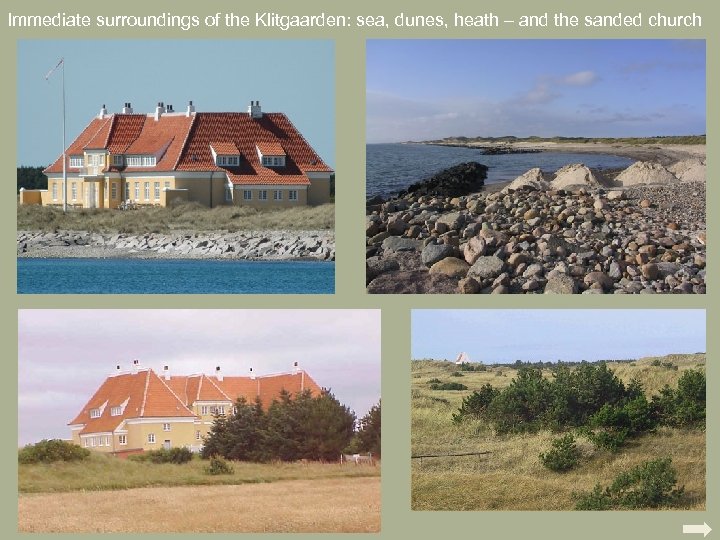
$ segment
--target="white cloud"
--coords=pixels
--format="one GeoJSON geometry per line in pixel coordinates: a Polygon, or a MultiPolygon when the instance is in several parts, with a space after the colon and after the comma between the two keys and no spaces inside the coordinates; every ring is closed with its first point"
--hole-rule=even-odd
{"type": "Polygon", "coordinates": [[[571,74],[564,77],[559,80],[563,84],[571,86],[587,86],[592,84],[596,82],[599,78],[597,74],[592,71],[582,71],[571,74]]]}

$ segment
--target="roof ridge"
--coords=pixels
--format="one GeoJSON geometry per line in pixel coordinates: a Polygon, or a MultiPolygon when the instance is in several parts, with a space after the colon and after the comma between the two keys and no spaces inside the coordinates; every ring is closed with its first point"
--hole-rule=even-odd
{"type": "Polygon", "coordinates": [[[175,162],[172,167],[171,171],[176,171],[179,164],[185,153],[188,142],[193,131],[195,126],[196,119],[199,113],[196,112],[192,117],[191,121],[179,152],[175,162]]]}
{"type": "MultiPolygon", "coordinates": [[[[281,115],[288,123],[300,138],[307,146],[310,151],[317,159],[318,163],[328,167],[326,163],[322,159],[312,146],[309,143],[303,134],[297,128],[287,115],[281,112],[279,113],[272,113],[274,114],[281,115]]],[[[305,170],[301,169],[304,174],[305,170]]]]}
{"type": "Polygon", "coordinates": [[[230,401],[234,401],[228,396],[226,392],[225,392],[208,376],[203,374],[203,377],[206,377],[213,386],[224,396],[230,401]]]}
{"type": "Polygon", "coordinates": [[[149,384],[149,374],[151,370],[146,371],[146,378],[145,385],[141,407],[139,416],[142,417],[144,416],[144,412],[146,403],[147,396],[149,384]]]}
{"type": "Polygon", "coordinates": [[[115,129],[117,124],[116,121],[116,116],[117,115],[114,114],[110,115],[111,120],[111,124],[104,142],[103,147],[107,149],[113,133],[115,129]]]}
{"type": "Polygon", "coordinates": [[[163,378],[154,373],[154,371],[150,370],[158,379],[187,411],[194,416],[198,416],[186,405],[185,405],[178,395],[170,388],[163,378]]]}

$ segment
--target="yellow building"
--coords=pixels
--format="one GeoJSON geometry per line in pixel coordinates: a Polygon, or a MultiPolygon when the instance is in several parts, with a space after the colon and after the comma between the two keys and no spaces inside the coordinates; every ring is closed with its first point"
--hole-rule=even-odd
{"type": "Polygon", "coordinates": [[[194,451],[199,451],[216,415],[231,414],[236,400],[242,396],[252,404],[258,396],[265,408],[285,390],[294,395],[307,389],[316,395],[322,390],[306,372],[295,367],[292,372],[262,376],[224,376],[218,367],[214,376],[201,375],[171,376],[166,365],[162,375],[157,374],[150,368],[140,368],[136,360],[132,371],[122,372],[117,366],[117,373],[107,378],[75,418],[69,423],[73,442],[91,450],[119,454],[132,453],[163,448],[186,447],[194,451]]]}
{"type": "Polygon", "coordinates": [[[20,199],[21,204],[35,204],[89,208],[134,208],[140,206],[166,206],[177,201],[195,201],[209,207],[225,205],[249,206],[259,208],[317,205],[329,202],[331,169],[327,166],[283,113],[264,113],[258,101],[253,101],[246,112],[197,113],[191,101],[184,112],[175,112],[172,106],[159,103],[154,113],[136,115],[128,102],[120,113],[108,114],[105,106],[66,150],[65,177],[62,155],[44,171],[48,179],[48,190],[21,190],[20,199]]]}

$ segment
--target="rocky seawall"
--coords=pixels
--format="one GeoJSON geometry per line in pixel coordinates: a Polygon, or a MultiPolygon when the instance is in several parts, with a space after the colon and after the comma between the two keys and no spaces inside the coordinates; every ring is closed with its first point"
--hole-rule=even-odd
{"type": "Polygon", "coordinates": [[[228,233],[220,232],[123,234],[123,233],[108,234],[80,231],[43,232],[39,231],[17,231],[17,257],[63,258],[159,258],[208,259],[277,260],[308,260],[335,261],[335,231],[269,231],[228,233]]]}
{"type": "Polygon", "coordinates": [[[603,294],[705,293],[706,231],[705,183],[694,174],[683,178],[678,172],[654,182],[658,172],[648,165],[636,165],[610,187],[600,184],[590,170],[578,164],[559,169],[551,182],[539,169],[530,170],[500,191],[471,193],[463,196],[421,195],[408,194],[380,204],[368,205],[366,228],[366,281],[368,293],[488,293],[603,294]]]}

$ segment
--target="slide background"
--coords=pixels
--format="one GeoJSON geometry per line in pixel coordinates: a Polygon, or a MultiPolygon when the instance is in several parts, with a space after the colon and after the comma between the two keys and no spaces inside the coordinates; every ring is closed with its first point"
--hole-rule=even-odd
{"type": "MultiPolygon", "coordinates": [[[[285,14],[382,14],[391,19],[399,13],[443,16],[450,22],[454,11],[470,15],[494,11],[501,19],[560,11],[577,15],[631,13],[702,14],[703,29],[536,29],[502,28],[466,30],[414,29],[369,30],[360,28],[299,30],[199,28],[184,32],[179,29],[130,30],[74,29],[9,29],[4,14],[0,53],[6,81],[0,89],[3,123],[0,149],[5,180],[0,201],[0,232],[5,253],[0,260],[2,275],[2,337],[6,352],[1,399],[8,418],[5,442],[0,447],[0,462],[5,480],[0,492],[1,530],[4,538],[17,535],[16,524],[17,308],[262,308],[381,308],[383,333],[382,397],[383,410],[382,538],[435,539],[445,537],[532,539],[682,538],[682,524],[707,524],[718,529],[710,535],[720,535],[717,408],[720,403],[715,382],[718,370],[712,358],[720,343],[717,333],[708,332],[708,417],[707,508],[706,512],[410,512],[410,449],[409,404],[410,310],[414,308],[589,308],[706,308],[708,329],[718,328],[717,292],[711,279],[705,297],[675,296],[592,296],[552,297],[530,296],[450,296],[398,297],[365,295],[363,254],[365,138],[364,46],[366,38],[703,38],[707,40],[708,122],[708,179],[714,178],[718,111],[712,96],[718,95],[718,10],[699,2],[637,1],[590,3],[551,1],[484,2],[376,1],[353,3],[307,0],[303,2],[246,0],[198,3],[185,0],[154,2],[127,1],[119,3],[81,1],[51,2],[9,0],[4,11],[16,14],[48,14],[78,11],[89,15],[174,13],[203,15],[230,11],[254,15],[254,11],[275,11],[285,14]],[[165,296],[16,296],[15,261],[11,254],[15,224],[15,138],[17,118],[15,111],[16,39],[78,38],[283,39],[333,39],[336,43],[336,234],[337,238],[336,295],[327,297],[165,296]]],[[[707,216],[708,229],[718,230],[717,204],[711,204],[707,216]]],[[[718,263],[715,249],[708,249],[708,266],[713,274],[718,263]]],[[[715,201],[719,190],[708,180],[708,201],[715,201]]],[[[132,80],[132,73],[111,81],[113,85],[132,80]]]]}

